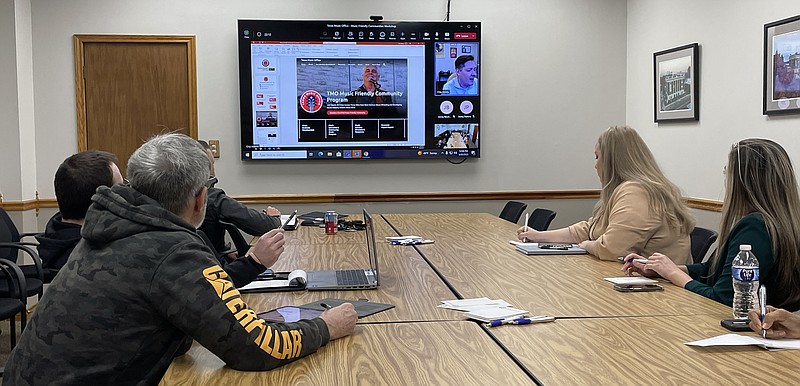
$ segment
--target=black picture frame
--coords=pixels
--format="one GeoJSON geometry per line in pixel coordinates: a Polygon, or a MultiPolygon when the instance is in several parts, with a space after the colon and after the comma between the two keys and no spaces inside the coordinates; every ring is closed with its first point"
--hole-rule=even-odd
{"type": "Polygon", "coordinates": [[[654,89],[654,122],[685,121],[699,121],[699,43],[693,43],[653,53],[654,89]]]}
{"type": "Polygon", "coordinates": [[[764,29],[764,68],[763,91],[763,115],[800,114],[800,15],[788,18],[765,24],[764,29]]]}

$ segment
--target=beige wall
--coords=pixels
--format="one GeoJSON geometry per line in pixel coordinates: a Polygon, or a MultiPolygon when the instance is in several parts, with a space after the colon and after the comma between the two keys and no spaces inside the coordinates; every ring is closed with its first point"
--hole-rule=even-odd
{"type": "MultiPolygon", "coordinates": [[[[532,190],[597,189],[593,167],[592,149],[598,133],[609,124],[623,123],[625,116],[625,0],[462,1],[452,3],[452,20],[479,20],[483,22],[482,81],[483,102],[482,141],[484,158],[453,166],[444,160],[349,162],[299,162],[245,163],[238,159],[238,77],[236,35],[236,18],[323,19],[367,19],[368,15],[381,14],[388,20],[442,20],[446,1],[411,0],[402,2],[293,0],[219,2],[209,0],[185,1],[28,0],[31,8],[35,110],[35,166],[36,186],[42,197],[53,197],[52,177],[59,163],[77,149],[74,87],[71,38],[74,33],[123,34],[188,34],[197,36],[199,133],[202,138],[221,139],[222,156],[216,167],[222,184],[231,195],[252,194],[532,190]]],[[[0,78],[0,89],[11,84],[0,78]]],[[[7,127],[0,134],[8,135],[7,127]]]]}
{"type": "Polygon", "coordinates": [[[764,137],[774,139],[784,146],[797,164],[800,159],[800,116],[768,117],[762,114],[764,24],[800,14],[800,2],[781,0],[708,0],[629,1],[627,11],[627,95],[626,110],[628,123],[637,128],[649,145],[665,171],[684,191],[688,197],[723,200],[723,163],[732,143],[746,137],[764,137]],[[653,123],[653,53],[694,42],[700,43],[700,122],[657,124],[653,123]]]}

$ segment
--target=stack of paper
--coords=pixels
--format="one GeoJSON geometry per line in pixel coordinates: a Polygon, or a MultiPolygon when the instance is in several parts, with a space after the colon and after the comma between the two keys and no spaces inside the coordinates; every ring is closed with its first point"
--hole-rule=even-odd
{"type": "Polygon", "coordinates": [[[438,307],[461,311],[465,311],[465,317],[485,322],[489,322],[493,320],[506,319],[521,317],[527,315],[528,311],[510,307],[512,304],[500,299],[494,300],[484,297],[480,298],[442,301],[438,307]]]}
{"type": "Polygon", "coordinates": [[[794,349],[800,349],[800,340],[796,339],[766,339],[759,337],[734,334],[726,334],[698,341],[685,343],[686,345],[702,347],[717,346],[731,346],[754,345],[771,350],[794,349]]]}
{"type": "Polygon", "coordinates": [[[481,308],[465,313],[464,316],[470,319],[478,320],[484,322],[490,322],[494,320],[500,320],[518,318],[528,315],[528,311],[507,307],[484,307],[486,308],[481,308]]]}
{"type": "Polygon", "coordinates": [[[438,307],[468,312],[476,309],[490,307],[507,307],[512,305],[503,300],[491,300],[485,297],[480,298],[467,299],[455,300],[449,300],[441,301],[441,303],[438,307]]]}

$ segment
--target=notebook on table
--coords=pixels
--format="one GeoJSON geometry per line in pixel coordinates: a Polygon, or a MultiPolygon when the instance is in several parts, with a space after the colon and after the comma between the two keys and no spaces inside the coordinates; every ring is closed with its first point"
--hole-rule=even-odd
{"type": "Polygon", "coordinates": [[[308,272],[306,290],[346,290],[369,289],[377,289],[379,285],[379,280],[378,261],[373,220],[370,214],[364,208],[363,213],[366,232],[366,239],[370,268],[347,270],[329,270],[308,272]]]}
{"type": "Polygon", "coordinates": [[[527,255],[559,255],[582,254],[587,254],[586,250],[578,247],[573,244],[555,243],[520,243],[515,246],[517,250],[527,255]]]}

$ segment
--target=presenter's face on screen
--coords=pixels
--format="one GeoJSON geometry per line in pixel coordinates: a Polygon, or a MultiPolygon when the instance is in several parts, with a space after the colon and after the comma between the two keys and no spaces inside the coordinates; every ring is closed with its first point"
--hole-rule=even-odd
{"type": "Polygon", "coordinates": [[[366,65],[363,72],[362,76],[364,84],[368,86],[372,86],[372,82],[378,82],[380,78],[380,74],[379,74],[377,66],[371,65],[366,65]]]}
{"type": "Polygon", "coordinates": [[[471,86],[474,82],[476,75],[476,67],[474,61],[467,61],[464,66],[456,70],[457,79],[462,87],[466,87],[471,86]]]}
{"type": "Polygon", "coordinates": [[[594,152],[596,161],[595,166],[596,172],[601,181],[602,181],[602,159],[599,147],[599,144],[596,144],[594,152]]]}

